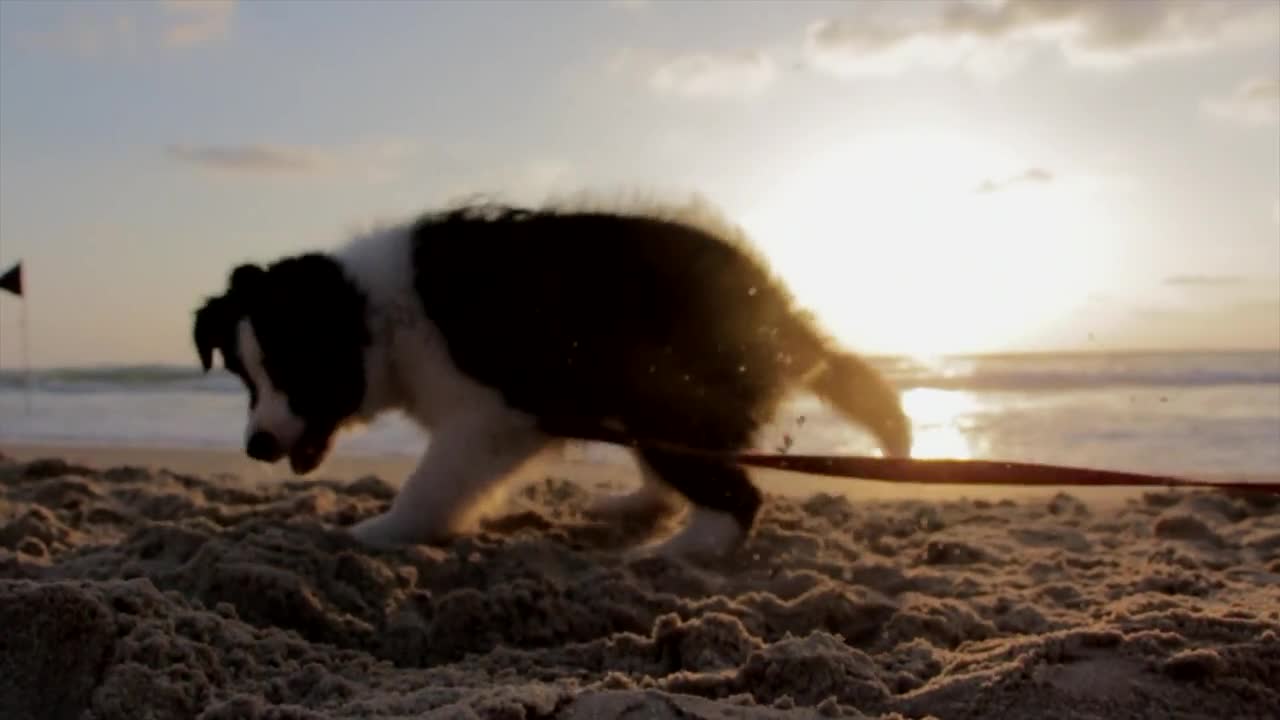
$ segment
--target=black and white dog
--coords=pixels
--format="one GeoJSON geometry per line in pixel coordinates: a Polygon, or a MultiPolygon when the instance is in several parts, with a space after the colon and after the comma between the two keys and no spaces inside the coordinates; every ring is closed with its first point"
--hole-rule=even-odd
{"type": "MultiPolygon", "coordinates": [[[[266,463],[288,457],[294,473],[307,474],[322,462],[338,430],[393,410],[403,411],[430,434],[428,449],[386,513],[357,523],[350,532],[375,546],[437,541],[464,530],[472,512],[518,468],[579,430],[607,427],[636,438],[712,451],[744,450],[790,390],[807,388],[876,436],[886,456],[908,456],[911,432],[896,391],[864,361],[828,340],[731,227],[656,212],[513,208],[480,204],[441,211],[362,235],[336,253],[309,253],[281,259],[266,267],[246,263],[233,269],[225,294],[209,299],[194,315],[194,340],[204,370],[211,369],[215,349],[249,392],[246,453],[266,463]]],[[[641,490],[600,499],[592,509],[603,516],[674,511],[681,497],[693,507],[684,529],[648,550],[671,555],[718,553],[734,548],[751,531],[763,497],[740,466],[711,456],[683,454],[658,445],[634,450],[645,477],[641,490]]]]}

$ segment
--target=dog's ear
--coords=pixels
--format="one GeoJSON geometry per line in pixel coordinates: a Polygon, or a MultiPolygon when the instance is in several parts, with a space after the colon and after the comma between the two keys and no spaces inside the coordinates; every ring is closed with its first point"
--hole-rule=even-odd
{"type": "Polygon", "coordinates": [[[195,313],[193,336],[202,367],[206,373],[212,369],[214,351],[220,349],[231,334],[243,308],[251,306],[252,300],[257,294],[267,272],[258,265],[246,263],[236,266],[229,275],[227,292],[222,296],[211,298],[195,313]]]}
{"type": "Polygon", "coordinates": [[[196,347],[204,372],[209,372],[212,367],[214,350],[220,347],[222,340],[227,336],[235,319],[231,310],[230,303],[225,296],[210,299],[196,312],[194,321],[193,334],[196,347]]]}
{"type": "Polygon", "coordinates": [[[229,284],[229,294],[244,297],[252,297],[256,292],[266,274],[263,268],[254,264],[241,264],[233,269],[230,275],[229,284]]]}

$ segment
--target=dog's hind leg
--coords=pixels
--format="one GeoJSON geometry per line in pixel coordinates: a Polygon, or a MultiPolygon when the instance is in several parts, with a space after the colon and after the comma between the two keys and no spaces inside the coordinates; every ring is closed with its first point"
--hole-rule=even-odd
{"type": "Polygon", "coordinates": [[[646,449],[644,459],[654,471],[692,503],[686,526],[669,538],[653,545],[640,548],[635,552],[643,555],[686,556],[720,556],[737,548],[750,532],[763,502],[762,494],[742,468],[728,461],[646,449]]]}
{"type": "Polygon", "coordinates": [[[415,470],[406,481],[386,512],[359,522],[350,528],[350,533],[366,545],[386,547],[408,544],[439,542],[464,529],[477,510],[508,478],[548,446],[551,440],[525,418],[517,415],[496,414],[475,416],[443,426],[433,431],[426,453],[415,470]]]}
{"type": "Polygon", "coordinates": [[[764,498],[744,469],[727,457],[680,449],[732,454],[750,445],[760,425],[759,418],[772,416],[774,387],[768,378],[740,372],[735,366],[730,372],[719,372],[714,359],[690,364],[693,372],[683,375],[684,382],[671,388],[659,384],[652,403],[626,418],[626,430],[642,441],[637,449],[640,459],[654,477],[691,504],[685,526],[669,538],[634,550],[632,554],[676,556],[720,556],[735,550],[750,534],[764,498]],[[670,443],[677,448],[663,448],[660,443],[670,443]],[[671,397],[660,394],[666,389],[671,397]]]}

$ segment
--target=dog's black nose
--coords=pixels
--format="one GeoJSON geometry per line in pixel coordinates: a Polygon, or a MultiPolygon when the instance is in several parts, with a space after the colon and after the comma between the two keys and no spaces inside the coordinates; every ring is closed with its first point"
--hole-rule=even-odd
{"type": "Polygon", "coordinates": [[[250,457],[260,461],[271,462],[278,460],[281,455],[279,444],[273,435],[264,431],[255,431],[248,440],[246,451],[250,457]]]}

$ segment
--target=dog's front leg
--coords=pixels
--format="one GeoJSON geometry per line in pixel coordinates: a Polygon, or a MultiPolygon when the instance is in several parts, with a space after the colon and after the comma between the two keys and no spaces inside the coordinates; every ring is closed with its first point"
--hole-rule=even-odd
{"type": "Polygon", "coordinates": [[[517,469],[546,446],[549,441],[526,417],[498,414],[460,419],[439,428],[431,434],[427,450],[416,469],[408,478],[386,512],[359,522],[350,528],[351,534],[365,544],[377,547],[390,547],[407,544],[439,542],[456,533],[467,520],[471,511],[517,469]]]}

